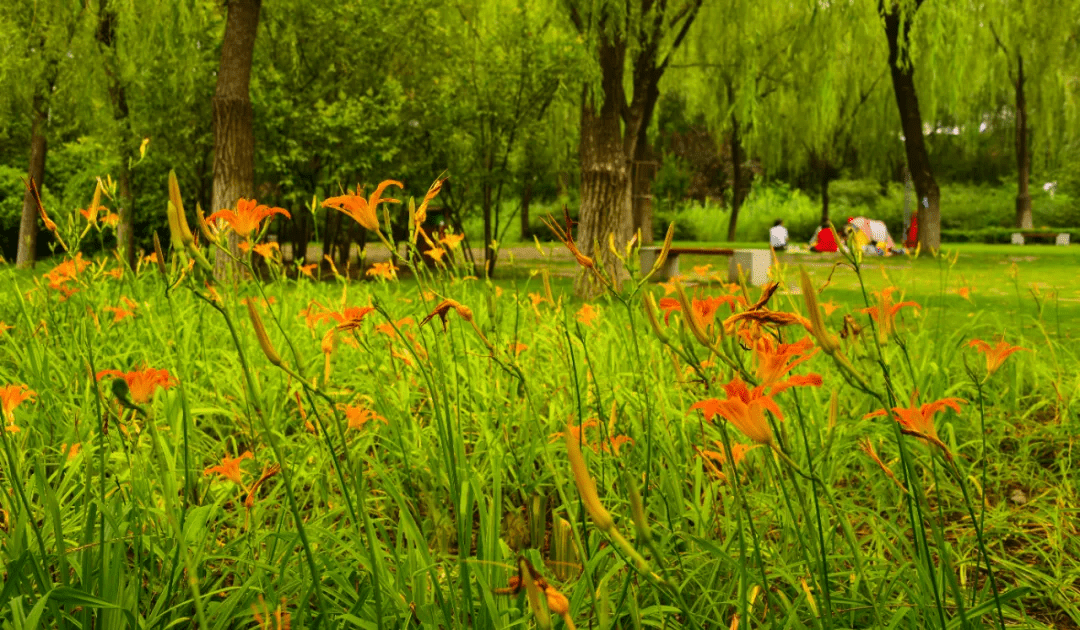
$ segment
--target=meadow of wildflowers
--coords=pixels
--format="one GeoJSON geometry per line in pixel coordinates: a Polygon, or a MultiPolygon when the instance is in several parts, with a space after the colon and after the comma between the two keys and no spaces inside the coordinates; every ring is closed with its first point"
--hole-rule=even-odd
{"type": "Polygon", "coordinates": [[[248,200],[206,216],[187,207],[171,179],[168,238],[131,270],[112,256],[80,253],[85,238],[110,239],[107,183],[100,183],[89,208],[55,223],[40,209],[63,249],[32,276],[0,271],[0,398],[3,414],[0,478],[0,626],[7,628],[509,628],[1048,628],[1080,625],[1080,538],[1076,508],[1077,346],[1034,322],[1016,329],[1009,314],[945,328],[900,285],[863,291],[858,301],[836,303],[830,292],[834,274],[863,279],[863,260],[841,258],[828,277],[778,265],[773,282],[759,289],[700,274],[658,285],[635,266],[634,244],[610,244],[623,269],[613,273],[577,248],[570,223],[548,223],[601,293],[585,302],[554,290],[547,270],[494,283],[464,265],[459,235],[436,239],[419,227],[441,181],[417,205],[383,197],[397,182],[324,200],[403,254],[356,276],[328,265],[286,266],[275,243],[265,240],[267,217],[289,213],[248,200]],[[392,243],[387,218],[410,221],[408,243],[392,243]],[[223,277],[212,262],[219,255],[231,259],[223,277]],[[229,233],[238,236],[238,256],[225,247],[229,233]]]}

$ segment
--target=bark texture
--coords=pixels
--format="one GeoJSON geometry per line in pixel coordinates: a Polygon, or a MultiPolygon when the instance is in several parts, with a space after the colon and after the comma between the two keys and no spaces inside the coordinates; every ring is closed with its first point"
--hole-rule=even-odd
{"type": "MultiPolygon", "coordinates": [[[[593,93],[587,86],[583,94],[579,153],[581,173],[581,201],[577,244],[619,287],[626,271],[607,246],[610,237],[619,249],[633,237],[635,225],[651,236],[651,219],[642,207],[635,218],[634,164],[659,97],[659,83],[673,52],[683,41],[701,6],[703,0],[691,0],[673,17],[667,13],[668,0],[638,0],[640,21],[616,26],[617,18],[603,8],[593,8],[601,14],[594,16],[595,30],[590,28],[585,9],[591,3],[568,0],[566,4],[572,21],[583,36],[593,31],[600,34],[596,47],[597,60],[601,71],[601,93],[593,93]],[[660,54],[661,41],[670,42],[666,56],[660,54]],[[632,90],[629,100],[625,89],[628,84],[632,90]]],[[[589,298],[600,290],[591,273],[583,271],[576,284],[576,294],[589,298]]],[[[640,184],[638,193],[647,193],[643,188],[652,182],[640,184]]]]}
{"type": "Polygon", "coordinates": [[[1017,74],[1014,81],[1016,104],[1016,149],[1018,172],[1018,193],[1016,199],[1016,228],[1028,229],[1033,228],[1032,201],[1029,189],[1030,181],[1031,159],[1029,138],[1027,105],[1024,89],[1025,79],[1022,56],[1017,53],[1017,74]]]}
{"type": "MultiPolygon", "coordinates": [[[[262,0],[231,0],[228,4],[228,12],[215,93],[212,100],[214,140],[212,211],[227,208],[236,208],[238,198],[250,198],[254,196],[254,153],[253,114],[249,91],[253,54],[262,0]]],[[[231,265],[222,252],[217,253],[215,274],[220,278],[229,274],[231,265]]],[[[236,254],[238,242],[235,235],[230,235],[229,246],[236,254]]]]}
{"type": "MultiPolygon", "coordinates": [[[[28,174],[30,180],[41,190],[45,168],[47,148],[46,134],[47,116],[45,112],[45,98],[36,94],[33,100],[33,118],[31,132],[31,147],[28,174]]],[[[38,227],[38,208],[33,194],[28,189],[24,195],[20,224],[16,263],[16,267],[20,269],[32,268],[35,263],[38,227]]]]}
{"type": "MultiPolygon", "coordinates": [[[[923,125],[914,82],[914,69],[909,55],[910,33],[914,11],[907,15],[903,13],[900,3],[893,0],[881,0],[879,7],[884,20],[884,25],[889,48],[889,66],[904,137],[907,162],[917,196],[918,242],[926,253],[940,249],[940,191],[933,174],[923,134],[923,125]]],[[[915,0],[915,11],[921,5],[923,0],[915,0]]]]}
{"type": "MultiPolygon", "coordinates": [[[[597,108],[598,95],[586,95],[583,99],[579,153],[581,169],[581,204],[579,214],[578,246],[587,255],[593,256],[606,273],[618,280],[624,273],[607,246],[608,235],[613,235],[616,244],[624,244],[629,240],[633,231],[632,200],[630,165],[638,137],[638,128],[623,130],[623,108],[625,104],[623,81],[627,46],[625,40],[615,37],[599,44],[599,58],[603,76],[603,99],[597,108]]],[[[580,295],[589,296],[599,290],[590,274],[582,273],[575,288],[580,295]]]]}

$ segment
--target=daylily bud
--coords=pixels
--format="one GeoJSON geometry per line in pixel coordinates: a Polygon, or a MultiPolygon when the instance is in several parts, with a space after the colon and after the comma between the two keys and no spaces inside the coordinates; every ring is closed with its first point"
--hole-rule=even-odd
{"type": "Polygon", "coordinates": [[[656,314],[657,306],[653,297],[651,294],[645,293],[643,299],[644,307],[650,326],[657,337],[662,343],[668,344],[668,337],[660,325],[656,314]]]}
{"type": "Polygon", "coordinates": [[[193,236],[186,219],[177,179],[174,171],[170,170],[168,180],[170,201],[176,209],[177,215],[177,226],[179,230],[179,235],[184,246],[188,246],[194,242],[193,236]]]}
{"type": "Polygon", "coordinates": [[[210,243],[217,243],[218,239],[210,230],[200,205],[198,203],[196,207],[197,222],[201,234],[206,241],[210,243]]]}
{"type": "Polygon", "coordinates": [[[662,247],[656,259],[650,272],[650,275],[662,268],[669,254],[671,247],[675,231],[675,226],[673,221],[669,225],[662,247]]]}
{"type": "Polygon", "coordinates": [[[162,275],[167,275],[167,271],[164,262],[164,255],[156,230],[153,234],[153,241],[156,263],[157,268],[162,275]]]}
{"type": "Polygon", "coordinates": [[[578,441],[569,425],[565,433],[569,460],[576,485],[585,507],[597,527],[605,531],[613,529],[614,522],[611,516],[601,503],[594,483],[589,474],[578,441]]]}
{"type": "Polygon", "coordinates": [[[170,242],[173,249],[178,250],[184,248],[184,243],[181,234],[177,209],[172,201],[167,201],[167,217],[170,234],[170,242]]]}
{"type": "Polygon", "coordinates": [[[642,498],[638,490],[635,480],[628,473],[624,475],[624,480],[627,486],[631,507],[631,512],[638,540],[648,545],[652,538],[651,528],[648,523],[642,498]]]}
{"type": "Polygon", "coordinates": [[[818,303],[816,290],[805,269],[800,269],[800,285],[808,311],[808,317],[811,324],[811,332],[824,352],[830,355],[834,354],[840,347],[839,339],[826,331],[821,311],[818,303]]]}
{"type": "Polygon", "coordinates": [[[254,305],[253,300],[249,299],[246,302],[247,309],[260,346],[270,363],[279,367],[282,363],[280,356],[276,351],[268,337],[260,315],[254,305]]]}
{"type": "Polygon", "coordinates": [[[684,315],[683,320],[684,324],[688,327],[695,338],[706,348],[711,348],[712,344],[700,324],[690,301],[687,297],[680,283],[676,282],[676,294],[684,315]]]}

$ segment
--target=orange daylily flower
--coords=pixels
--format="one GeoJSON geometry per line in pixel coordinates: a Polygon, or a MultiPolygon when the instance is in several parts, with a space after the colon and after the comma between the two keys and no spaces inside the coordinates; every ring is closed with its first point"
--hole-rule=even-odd
{"type": "Polygon", "coordinates": [[[131,399],[135,404],[142,404],[147,402],[151,399],[158,388],[167,389],[176,384],[167,371],[151,368],[146,368],[125,373],[114,369],[99,371],[96,375],[96,380],[100,381],[105,376],[110,376],[124,380],[128,386],[131,399]]]}
{"type": "MultiPolygon", "coordinates": [[[[720,470],[727,467],[729,459],[726,454],[727,450],[721,441],[713,440],[718,450],[704,450],[693,447],[713,473],[718,479],[726,480],[726,475],[720,470]]],[[[737,469],[749,451],[759,448],[760,444],[750,445],[739,443],[733,443],[731,450],[731,466],[733,470],[737,469]]]]}
{"type": "Polygon", "coordinates": [[[447,233],[439,239],[439,242],[452,249],[457,248],[464,239],[464,233],[457,234],[455,233],[447,233]]]}
{"type": "Polygon", "coordinates": [[[389,323],[380,324],[376,326],[376,332],[382,333],[390,337],[395,337],[396,335],[394,328],[396,327],[399,331],[410,325],[415,325],[415,320],[411,317],[406,317],[396,321],[393,326],[389,323]]]}
{"type": "Polygon", "coordinates": [[[763,386],[769,388],[770,394],[775,394],[790,387],[809,385],[819,386],[823,383],[821,376],[816,374],[792,376],[784,379],[794,367],[810,359],[818,352],[810,338],[804,338],[796,343],[788,344],[774,343],[770,337],[762,334],[754,345],[755,360],[757,365],[757,375],[763,386]]]}
{"type": "MultiPolygon", "coordinates": [[[[713,324],[716,312],[721,305],[728,304],[731,309],[735,308],[736,300],[734,296],[728,295],[721,296],[710,296],[702,298],[696,298],[691,299],[692,316],[701,328],[706,328],[713,324]]],[[[667,325],[671,313],[683,311],[680,302],[674,298],[662,297],[659,302],[659,307],[665,314],[664,320],[667,325]]]]}
{"type": "Polygon", "coordinates": [[[328,312],[324,316],[332,319],[338,323],[335,330],[342,331],[347,331],[359,328],[365,316],[374,311],[374,307],[361,307],[352,306],[344,308],[341,312],[328,312]]]}
{"type": "Polygon", "coordinates": [[[94,193],[90,205],[85,209],[80,209],[79,212],[88,222],[88,224],[96,226],[98,222],[98,215],[101,210],[108,210],[100,203],[103,190],[102,184],[99,178],[96,184],[94,193]]]}
{"type": "Polygon", "coordinates": [[[76,279],[77,275],[86,269],[91,263],[83,259],[81,251],[73,258],[64,261],[42,276],[49,281],[48,287],[55,290],[62,290],[66,289],[65,284],[70,281],[76,279]]]}
{"type": "Polygon", "coordinates": [[[840,307],[831,300],[820,304],[820,306],[824,311],[827,318],[829,316],[840,307]]]}
{"type": "Polygon", "coordinates": [[[128,310],[122,307],[117,307],[105,306],[102,310],[113,313],[113,323],[118,323],[129,317],[134,317],[135,313],[131,310],[128,310]]]}
{"type": "MultiPolygon", "coordinates": [[[[633,445],[635,440],[625,435],[615,435],[614,430],[614,415],[608,423],[608,440],[604,442],[599,441],[600,436],[598,419],[594,418],[587,420],[579,426],[570,424],[567,431],[573,440],[582,443],[598,453],[602,450],[619,456],[622,447],[627,444],[633,445]],[[583,438],[582,431],[588,428],[596,430],[598,441],[593,443],[583,438]]],[[[567,432],[554,432],[549,437],[550,441],[554,442],[566,436],[567,432]]]]}
{"type": "Polygon", "coordinates": [[[101,218],[101,223],[111,228],[115,228],[118,225],[120,218],[118,214],[110,212],[107,212],[104,217],[101,218]]]}
{"type": "Polygon", "coordinates": [[[364,425],[373,420],[388,424],[386,419],[372,410],[362,406],[351,405],[344,407],[344,409],[349,429],[362,429],[364,425]]]}
{"type": "Polygon", "coordinates": [[[966,287],[959,287],[956,292],[961,298],[970,302],[971,301],[970,294],[970,288],[965,286],[966,287]]]}
{"type": "Polygon", "coordinates": [[[450,310],[455,310],[461,318],[469,322],[473,322],[473,315],[471,309],[452,299],[444,299],[420,322],[420,326],[424,326],[429,321],[438,315],[444,326],[444,331],[446,330],[448,315],[450,310]]]}
{"type": "Polygon", "coordinates": [[[249,239],[252,232],[257,232],[263,220],[276,214],[280,214],[291,219],[291,215],[287,210],[277,207],[271,208],[266,205],[259,205],[255,199],[250,200],[242,198],[237,201],[237,208],[235,212],[230,209],[223,209],[216,212],[207,217],[207,222],[213,222],[220,219],[229,225],[233,232],[242,237],[249,239]]]}
{"type": "Polygon", "coordinates": [[[565,207],[564,208],[564,214],[565,228],[557,223],[550,215],[543,219],[544,224],[548,227],[559,241],[563,243],[575,258],[579,265],[587,269],[591,269],[595,270],[595,263],[591,257],[587,256],[579,250],[575,243],[572,233],[572,222],[565,207]]]}
{"type": "Polygon", "coordinates": [[[69,447],[65,442],[61,446],[61,453],[65,455],[66,459],[70,461],[76,458],[81,450],[81,443],[74,443],[69,447]]]}
{"type": "Polygon", "coordinates": [[[253,247],[254,251],[265,259],[269,260],[275,258],[274,252],[276,251],[280,252],[280,245],[276,242],[259,243],[253,247]]]}
{"type": "MultiPolygon", "coordinates": [[[[901,426],[903,433],[926,439],[947,451],[939,438],[933,420],[934,415],[949,407],[960,414],[960,404],[966,404],[965,400],[957,398],[946,398],[917,406],[914,395],[909,408],[897,407],[892,408],[892,416],[901,426]]],[[[864,419],[889,415],[888,411],[881,409],[865,415],[864,419]]]]}
{"type": "Polygon", "coordinates": [[[0,336],[4,335],[7,331],[13,329],[13,326],[9,325],[2,321],[0,321],[0,336]]]}
{"type": "Polygon", "coordinates": [[[712,266],[710,263],[705,265],[695,266],[693,268],[693,273],[698,276],[704,277],[708,276],[712,266]]]}
{"type": "Polygon", "coordinates": [[[259,595],[259,605],[252,604],[253,618],[258,625],[259,630],[290,630],[291,626],[290,613],[284,610],[287,600],[283,597],[279,606],[271,613],[264,601],[262,595],[259,595]]]}
{"type": "Polygon", "coordinates": [[[413,218],[417,234],[421,231],[422,224],[426,221],[427,215],[427,209],[429,204],[439,193],[446,178],[442,178],[435,181],[429,188],[419,207],[416,210],[413,218]]]}
{"type": "Polygon", "coordinates": [[[2,409],[3,415],[8,424],[6,428],[9,432],[18,432],[19,428],[14,425],[14,410],[27,400],[31,400],[36,397],[36,393],[23,384],[10,384],[0,388],[0,409],[2,409]]]}
{"type": "Polygon", "coordinates": [[[383,200],[382,193],[387,187],[392,185],[400,188],[404,187],[401,182],[393,180],[386,180],[381,182],[369,198],[364,198],[358,186],[355,193],[332,197],[323,201],[322,206],[336,209],[348,215],[365,228],[374,231],[378,231],[380,223],[377,214],[377,208],[380,203],[400,203],[399,200],[388,198],[383,200]]]}
{"type": "Polygon", "coordinates": [[[584,304],[576,313],[576,320],[586,326],[591,326],[593,322],[599,315],[599,310],[594,306],[589,304],[584,304]]]}
{"type": "Polygon", "coordinates": [[[268,480],[280,472],[281,468],[279,464],[274,464],[264,469],[260,476],[250,487],[244,502],[245,508],[249,509],[253,508],[257,492],[260,486],[268,480]]]}
{"type": "Polygon", "coordinates": [[[778,420],[783,420],[782,413],[770,394],[765,393],[765,386],[758,386],[751,391],[737,375],[732,381],[723,386],[727,395],[726,400],[710,399],[697,402],[691,406],[690,410],[701,409],[706,421],[711,422],[715,416],[719,415],[733,425],[749,438],[758,444],[771,445],[773,441],[772,431],[765,415],[766,410],[771,411],[778,420]]]}
{"type": "Polygon", "coordinates": [[[311,264],[303,265],[298,267],[298,271],[309,278],[314,279],[313,271],[318,267],[317,263],[309,263],[311,264]]]}
{"type": "Polygon", "coordinates": [[[240,462],[246,459],[253,459],[253,455],[250,451],[246,451],[236,458],[232,458],[226,453],[223,457],[221,465],[208,467],[204,469],[204,476],[210,476],[215,474],[220,475],[242,487],[243,485],[240,466],[240,462]]]}
{"type": "Polygon", "coordinates": [[[124,271],[122,267],[118,266],[118,267],[108,270],[104,271],[102,275],[108,276],[114,279],[118,280],[122,279],[124,271]]]}
{"type": "Polygon", "coordinates": [[[446,253],[446,250],[440,247],[436,247],[427,250],[423,253],[427,256],[431,258],[436,262],[442,262],[443,257],[446,253]]]}
{"type": "Polygon", "coordinates": [[[388,280],[395,280],[397,277],[397,268],[390,262],[379,262],[373,264],[365,273],[365,275],[379,277],[388,280]]]}
{"type": "Polygon", "coordinates": [[[1001,338],[996,344],[992,346],[987,342],[977,339],[970,341],[968,345],[986,356],[987,372],[988,377],[999,369],[1007,357],[1016,352],[1021,351],[1031,351],[1028,349],[1010,345],[1001,338]]]}
{"type": "Polygon", "coordinates": [[[864,308],[859,312],[869,314],[878,325],[880,338],[884,339],[895,331],[894,319],[899,310],[904,307],[922,308],[919,304],[913,301],[904,301],[893,305],[891,294],[895,291],[895,287],[889,287],[878,293],[878,306],[864,308]]]}

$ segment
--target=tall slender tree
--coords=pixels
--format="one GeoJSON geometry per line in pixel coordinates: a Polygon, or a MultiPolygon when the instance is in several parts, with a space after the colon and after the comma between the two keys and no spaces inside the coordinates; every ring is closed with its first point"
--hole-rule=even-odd
{"type": "Polygon", "coordinates": [[[980,30],[989,31],[990,37],[983,40],[994,47],[993,61],[982,74],[990,89],[979,93],[981,110],[998,107],[1010,113],[1014,125],[1017,184],[1015,227],[1031,228],[1034,223],[1030,182],[1032,173],[1034,128],[1038,128],[1044,155],[1055,153],[1052,149],[1076,137],[1076,131],[1065,122],[1067,108],[1075,108],[1075,100],[1068,97],[1069,75],[1076,70],[1075,60],[1080,38],[1080,30],[1075,19],[1080,7],[1076,0],[989,0],[981,4],[978,19],[980,30]],[[1008,79],[1007,90],[1001,90],[1003,74],[1008,79]]]}
{"type": "MultiPolygon", "coordinates": [[[[597,80],[586,83],[582,92],[579,157],[581,172],[581,195],[579,245],[586,254],[592,255],[614,277],[619,278],[620,269],[605,244],[610,234],[617,243],[628,243],[634,231],[632,172],[634,161],[641,156],[639,145],[654,112],[660,93],[659,84],[675,52],[685,40],[702,6],[702,0],[673,3],[663,0],[601,1],[565,0],[565,7],[575,28],[593,49],[597,80]]],[[[597,290],[590,275],[582,273],[577,284],[578,294],[587,295],[597,290]]]]}
{"type": "Polygon", "coordinates": [[[914,77],[914,65],[910,56],[912,26],[917,12],[926,0],[879,0],[879,11],[882,18],[889,50],[888,63],[903,134],[908,167],[916,193],[917,204],[918,242],[926,252],[936,251],[940,246],[941,238],[940,190],[935,178],[924,138],[923,119],[919,106],[914,77]]]}
{"type": "MultiPolygon", "coordinates": [[[[65,70],[71,66],[75,41],[87,12],[84,3],[60,0],[50,3],[30,3],[18,6],[12,18],[19,23],[19,32],[25,37],[21,52],[22,83],[29,86],[31,125],[28,177],[40,190],[44,182],[48,144],[49,113],[53,94],[65,70]]],[[[37,201],[28,189],[23,199],[16,262],[18,268],[32,267],[36,259],[38,227],[37,220],[37,201]]]]}
{"type": "MultiPolygon", "coordinates": [[[[215,93],[213,97],[214,154],[212,206],[214,211],[224,208],[235,208],[238,198],[254,196],[254,156],[253,111],[249,93],[253,56],[262,0],[229,0],[227,7],[227,18],[215,93]]],[[[227,257],[219,251],[216,260],[216,273],[220,276],[227,274],[229,268],[227,257]]],[[[238,243],[235,235],[230,235],[229,246],[236,254],[238,243]]]]}

